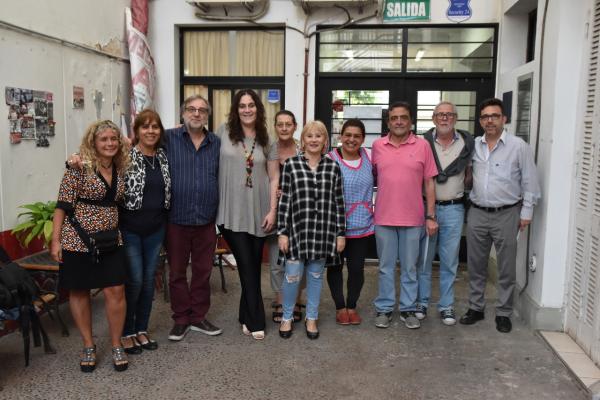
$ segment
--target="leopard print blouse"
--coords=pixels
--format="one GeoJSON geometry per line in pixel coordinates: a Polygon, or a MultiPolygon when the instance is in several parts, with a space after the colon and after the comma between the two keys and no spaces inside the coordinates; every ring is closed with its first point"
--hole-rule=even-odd
{"type": "MultiPolygon", "coordinates": [[[[68,168],[65,173],[61,182],[58,196],[57,207],[64,210],[68,214],[74,209],[75,216],[84,230],[90,233],[118,228],[118,211],[117,206],[99,206],[77,201],[80,198],[92,200],[102,200],[110,187],[101,175],[92,173],[87,173],[83,170],[68,168]]],[[[78,252],[88,252],[89,250],[69,221],[67,216],[62,226],[60,242],[63,250],[78,252]]],[[[117,193],[114,201],[118,202],[123,198],[125,186],[123,177],[119,175],[112,183],[117,185],[117,193]]],[[[119,233],[119,244],[122,245],[122,239],[119,233]]]]}

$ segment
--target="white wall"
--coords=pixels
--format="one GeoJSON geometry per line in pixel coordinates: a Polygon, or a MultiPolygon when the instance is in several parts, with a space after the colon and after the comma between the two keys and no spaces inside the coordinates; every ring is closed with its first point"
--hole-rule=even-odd
{"type": "Polygon", "coordinates": [[[92,99],[93,90],[103,91],[105,100],[101,109],[101,118],[119,121],[121,111],[129,113],[129,64],[100,54],[95,54],[21,31],[10,29],[6,23],[74,43],[94,46],[112,44],[102,49],[119,57],[127,52],[124,24],[124,7],[129,4],[129,0],[110,0],[101,2],[56,0],[52,2],[42,2],[30,0],[3,1],[0,18],[0,91],[2,116],[0,126],[3,133],[0,142],[0,232],[15,227],[19,204],[56,199],[66,157],[78,147],[85,128],[96,119],[96,111],[92,99]],[[23,141],[17,144],[9,144],[8,106],[4,102],[4,87],[14,87],[53,92],[55,136],[49,138],[50,146],[46,148],[36,147],[35,141],[23,141]],[[76,111],[72,107],[72,89],[74,85],[85,87],[85,109],[76,111]],[[120,87],[121,107],[113,106],[120,87]]]}
{"type": "MultiPolygon", "coordinates": [[[[543,54],[543,68],[541,104],[541,116],[537,165],[542,189],[542,198],[535,210],[533,222],[531,226],[530,255],[535,254],[537,259],[537,270],[529,275],[527,294],[539,307],[561,309],[564,305],[566,290],[567,255],[568,251],[571,214],[571,198],[574,187],[575,148],[577,120],[580,116],[578,105],[582,81],[580,77],[585,49],[585,35],[588,9],[586,2],[568,2],[550,1],[548,9],[543,54]]],[[[539,0],[535,60],[525,65],[524,45],[527,21],[522,15],[514,15],[515,8],[522,6],[518,0],[504,0],[503,12],[510,11],[501,22],[501,41],[499,57],[500,65],[496,92],[498,96],[507,91],[513,91],[513,106],[512,115],[516,116],[518,78],[530,72],[534,74],[531,120],[531,145],[535,148],[539,100],[538,91],[540,83],[540,45],[542,34],[542,21],[545,0],[539,0]]],[[[520,238],[517,268],[519,286],[524,286],[527,260],[526,248],[527,237],[520,238]]],[[[514,123],[506,126],[512,134],[515,130],[514,123]]],[[[523,3],[532,3],[528,0],[523,3]]]]}
{"type": "Polygon", "coordinates": [[[127,57],[127,47],[125,33],[125,19],[124,8],[130,5],[131,0],[104,0],[100,1],[86,0],[54,0],[50,1],[28,0],[3,0],[2,5],[2,11],[0,15],[0,20],[26,29],[93,47],[102,47],[114,54],[127,57]]]}
{"type": "Polygon", "coordinates": [[[533,288],[540,293],[540,306],[562,307],[566,293],[567,256],[570,239],[570,222],[574,218],[572,200],[572,193],[575,187],[575,151],[578,135],[576,130],[579,125],[577,121],[582,117],[580,102],[584,81],[582,71],[584,58],[587,51],[586,38],[589,10],[587,1],[567,2],[556,2],[552,1],[548,10],[546,43],[543,62],[544,66],[542,104],[542,110],[539,165],[544,174],[542,184],[545,189],[546,198],[540,211],[544,214],[545,220],[532,246],[543,251],[543,276],[536,279],[533,288]]]}
{"type": "MultiPolygon", "coordinates": [[[[155,0],[150,2],[150,16],[149,41],[156,64],[158,80],[157,85],[157,109],[166,126],[172,126],[178,121],[179,95],[179,59],[178,26],[251,26],[250,24],[227,22],[210,22],[195,17],[195,8],[182,0],[155,0]]],[[[305,40],[301,34],[291,29],[286,29],[285,107],[301,117],[303,110],[304,54],[305,40]]],[[[271,24],[277,26],[288,26],[303,30],[306,16],[300,7],[293,5],[290,0],[270,0],[270,7],[268,13],[256,22],[263,24],[271,24]]],[[[472,1],[473,17],[466,23],[494,23],[499,21],[500,0],[472,1]]],[[[317,9],[308,19],[309,32],[313,32],[316,24],[340,24],[346,21],[346,14],[340,9],[330,7],[317,9]]],[[[315,80],[315,36],[310,41],[309,77],[308,84],[307,120],[314,117],[315,80]]],[[[447,0],[431,0],[431,23],[450,23],[444,15],[449,4],[447,0]]],[[[374,13],[376,7],[368,7],[360,15],[357,8],[350,8],[353,19],[359,19],[374,13]]],[[[361,22],[361,24],[377,24],[382,22],[379,18],[372,18],[361,22]]]]}

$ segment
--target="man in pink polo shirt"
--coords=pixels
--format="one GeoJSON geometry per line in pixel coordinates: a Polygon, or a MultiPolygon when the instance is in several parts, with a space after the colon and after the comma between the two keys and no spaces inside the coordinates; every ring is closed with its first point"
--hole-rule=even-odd
{"type": "Polygon", "coordinates": [[[418,289],[417,270],[417,262],[419,255],[419,245],[425,223],[426,233],[431,236],[436,232],[438,227],[435,215],[435,187],[433,177],[437,176],[437,169],[430,146],[425,140],[417,137],[411,131],[412,121],[409,103],[397,102],[389,106],[388,121],[389,135],[374,141],[372,149],[372,162],[377,178],[377,192],[374,218],[379,264],[379,293],[374,302],[377,313],[375,325],[380,328],[388,328],[396,302],[395,281],[396,262],[400,261],[401,271],[401,290],[399,302],[400,319],[404,322],[407,328],[414,329],[421,327],[415,315],[418,289]],[[423,193],[425,193],[427,214],[423,204],[423,193]]]}

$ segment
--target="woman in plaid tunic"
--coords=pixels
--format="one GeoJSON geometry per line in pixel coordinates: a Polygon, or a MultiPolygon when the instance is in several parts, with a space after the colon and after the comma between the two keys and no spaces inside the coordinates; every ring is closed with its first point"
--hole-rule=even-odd
{"type": "Polygon", "coordinates": [[[317,339],[319,334],[317,327],[318,309],[322,285],[324,264],[327,257],[338,257],[345,245],[345,218],[342,175],[338,163],[323,155],[327,148],[328,136],[325,126],[319,121],[313,121],[306,124],[301,135],[301,142],[304,153],[288,159],[284,165],[281,180],[281,196],[278,209],[278,242],[285,259],[285,278],[283,284],[283,317],[279,332],[281,337],[290,338],[292,331],[293,310],[302,274],[306,268],[307,278],[306,334],[311,339],[317,339]]]}

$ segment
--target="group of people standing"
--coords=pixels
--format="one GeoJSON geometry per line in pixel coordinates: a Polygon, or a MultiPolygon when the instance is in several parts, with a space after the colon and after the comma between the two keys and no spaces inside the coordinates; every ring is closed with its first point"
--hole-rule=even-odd
{"type": "Polygon", "coordinates": [[[427,317],[431,288],[431,268],[436,249],[440,259],[440,298],[437,306],[442,322],[448,326],[456,323],[453,288],[457,270],[461,237],[466,207],[469,203],[466,232],[469,284],[469,309],[459,322],[468,326],[484,318],[485,301],[484,296],[488,273],[488,261],[493,243],[496,250],[498,269],[498,299],[496,303],[496,329],[506,334],[512,330],[511,319],[516,273],[516,252],[519,233],[531,222],[534,207],[541,195],[532,150],[523,140],[507,133],[504,127],[506,120],[503,103],[498,99],[489,99],[481,102],[479,120],[485,134],[473,140],[470,133],[455,129],[458,115],[455,104],[443,101],[435,107],[432,118],[435,126],[420,139],[411,132],[412,120],[410,105],[400,102],[390,105],[388,123],[390,133],[373,143],[372,158],[378,188],[375,206],[375,230],[379,261],[379,293],[374,302],[376,310],[375,325],[380,328],[389,327],[395,305],[395,266],[398,259],[401,267],[399,308],[401,321],[410,329],[419,328],[421,320],[427,317]],[[465,194],[471,188],[468,202],[465,194]]]}
{"type": "Polygon", "coordinates": [[[486,135],[474,141],[469,133],[455,129],[456,107],[445,101],[436,106],[433,116],[435,128],[422,139],[413,135],[410,105],[401,102],[390,104],[388,118],[389,134],[375,141],[371,153],[364,148],[365,128],[361,120],[347,120],[341,129],[341,147],[328,151],[329,134],[321,121],[309,121],[302,129],[299,143],[292,138],[297,126],[294,114],[284,109],[276,114],[274,124],[278,139],[268,136],[264,104],[254,90],[244,89],[234,94],[227,122],[213,133],[206,129],[211,109],[207,100],[198,94],[185,99],[181,108],[182,126],[164,131],[159,115],[146,109],[134,121],[135,144],[129,150],[118,128],[108,120],[92,124],[84,137],[78,156],[70,158],[59,192],[51,254],[61,263],[60,283],[70,291],[70,307],[84,344],[80,359],[81,371],[92,372],[96,364],[96,346],[92,339],[90,288],[104,288],[114,367],[120,371],[128,367],[127,355],[158,348],[158,344],[148,333],[156,266],[163,239],[166,244],[173,325],[168,339],[179,342],[191,330],[217,336],[223,331],[206,319],[210,304],[210,279],[218,227],[236,259],[241,286],[238,320],[243,333],[257,340],[264,340],[266,323],[260,280],[264,244],[268,241],[271,264],[271,286],[275,294],[273,320],[279,324],[279,336],[289,338],[305,306],[305,333],[309,339],[318,339],[318,311],[325,268],[336,311],[336,322],[345,325],[362,323],[357,304],[364,281],[364,264],[371,242],[375,237],[379,261],[379,292],[375,302],[377,327],[388,328],[396,302],[395,281],[396,261],[401,263],[400,319],[410,328],[418,328],[429,304],[432,262],[437,248],[440,256],[440,299],[438,307],[444,325],[455,324],[453,285],[458,263],[458,251],[464,218],[465,190],[472,184],[468,231],[470,289],[469,310],[460,323],[471,324],[483,318],[487,260],[492,242],[498,249],[499,297],[496,313],[497,330],[510,332],[517,232],[529,223],[539,192],[533,159],[527,144],[502,130],[505,119],[501,101],[494,99],[482,104],[480,121],[486,135]],[[115,232],[112,245],[99,248],[107,232],[115,232]],[[348,272],[346,298],[341,267],[346,264],[348,272]],[[302,304],[300,292],[305,286],[306,304],[302,304]],[[372,205],[374,185],[377,189],[376,204],[372,205]],[[188,283],[188,264],[192,272],[188,283]]]}

